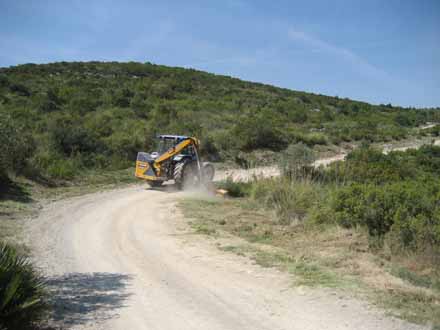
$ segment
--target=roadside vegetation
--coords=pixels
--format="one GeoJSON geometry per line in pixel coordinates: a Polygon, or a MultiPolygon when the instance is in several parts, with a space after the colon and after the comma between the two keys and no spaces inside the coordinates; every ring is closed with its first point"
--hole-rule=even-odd
{"type": "Polygon", "coordinates": [[[222,249],[249,256],[263,266],[277,267],[293,273],[295,285],[322,286],[336,288],[368,296],[372,302],[386,308],[395,315],[415,322],[432,324],[436,329],[440,327],[440,198],[440,147],[428,145],[417,150],[397,151],[386,154],[367,146],[363,146],[349,154],[344,162],[336,162],[327,167],[312,168],[313,152],[304,144],[290,145],[280,157],[280,169],[283,175],[279,178],[263,179],[256,178],[251,182],[239,183],[228,180],[220,184],[221,188],[230,189],[233,199],[190,199],[182,202],[182,206],[197,232],[219,236],[224,232],[244,238],[248,243],[221,245],[222,249]]]}
{"type": "Polygon", "coordinates": [[[46,300],[46,294],[43,280],[25,257],[19,254],[15,249],[10,246],[0,243],[0,329],[12,330],[15,329],[35,329],[44,318],[49,310],[46,300]]]}

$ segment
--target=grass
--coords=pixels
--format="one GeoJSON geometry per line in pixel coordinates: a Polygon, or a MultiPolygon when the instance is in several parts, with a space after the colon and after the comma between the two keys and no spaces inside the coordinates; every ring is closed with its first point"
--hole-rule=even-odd
{"type": "Polygon", "coordinates": [[[434,330],[440,330],[440,309],[439,304],[440,304],[438,295],[436,296],[428,295],[422,290],[413,292],[395,291],[389,290],[388,292],[378,291],[374,291],[375,302],[379,306],[393,311],[392,315],[402,318],[411,322],[422,324],[430,324],[434,330]]]}
{"type": "Polygon", "coordinates": [[[440,293],[440,278],[433,277],[428,275],[422,275],[408,269],[404,267],[398,266],[394,266],[396,267],[391,268],[390,272],[394,275],[409,283],[410,283],[418,287],[420,287],[434,290],[440,293]]]}
{"type": "Polygon", "coordinates": [[[195,232],[199,234],[210,235],[214,235],[218,232],[214,229],[209,227],[205,224],[199,224],[201,223],[193,224],[191,222],[192,227],[195,231],[195,232]]]}
{"type": "Polygon", "coordinates": [[[367,231],[360,229],[346,229],[333,225],[306,226],[300,225],[282,225],[274,212],[266,211],[247,198],[221,199],[182,199],[180,206],[186,218],[190,219],[193,228],[204,228],[195,232],[216,237],[232,235],[245,239],[241,244],[229,244],[219,247],[221,250],[237,254],[251,259],[263,267],[273,267],[292,274],[292,284],[297,286],[324,287],[342,290],[349,294],[359,295],[362,299],[367,298],[371,303],[383,308],[393,315],[417,323],[431,323],[435,329],[440,329],[440,296],[438,288],[438,278],[417,263],[422,270],[412,271],[410,266],[392,257],[389,253],[375,254],[369,248],[367,231]],[[425,271],[427,275],[421,275],[425,271]]]}
{"type": "Polygon", "coordinates": [[[336,288],[340,288],[344,286],[343,279],[339,278],[337,274],[323,267],[317,263],[310,262],[306,261],[299,261],[291,265],[289,271],[297,276],[298,278],[295,283],[296,285],[315,286],[320,286],[336,288]]]}
{"type": "Polygon", "coordinates": [[[286,271],[294,275],[293,282],[297,286],[303,285],[313,287],[323,287],[342,288],[346,285],[337,275],[337,274],[315,263],[306,260],[296,259],[284,252],[278,251],[269,251],[250,245],[241,245],[237,246],[231,245],[227,245],[218,247],[224,251],[233,253],[242,256],[248,257],[253,260],[259,265],[266,268],[274,267],[281,270],[286,271]]]}
{"type": "Polygon", "coordinates": [[[180,204],[184,211],[185,216],[191,218],[190,224],[197,233],[218,236],[225,231],[236,236],[243,238],[250,244],[244,245],[227,245],[219,248],[225,251],[229,251],[242,256],[247,256],[263,267],[274,267],[294,274],[294,284],[299,285],[334,287],[344,287],[345,283],[339,279],[338,275],[323,263],[321,265],[310,255],[306,257],[306,249],[294,249],[299,253],[293,254],[288,250],[282,249],[281,228],[273,214],[256,208],[252,203],[245,199],[202,199],[185,199],[180,204]],[[265,246],[274,246],[278,249],[266,249],[265,246]]]}

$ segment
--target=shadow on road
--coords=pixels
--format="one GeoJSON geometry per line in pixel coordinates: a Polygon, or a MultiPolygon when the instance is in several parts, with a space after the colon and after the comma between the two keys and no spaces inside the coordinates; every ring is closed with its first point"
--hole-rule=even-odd
{"type": "Polygon", "coordinates": [[[52,277],[47,279],[47,284],[51,297],[51,302],[54,306],[52,320],[56,325],[69,326],[84,324],[92,321],[95,324],[114,317],[118,315],[118,310],[125,306],[125,302],[130,295],[127,290],[132,277],[128,275],[111,273],[91,273],[87,274],[79,273],[72,273],[57,277],[52,277]]]}

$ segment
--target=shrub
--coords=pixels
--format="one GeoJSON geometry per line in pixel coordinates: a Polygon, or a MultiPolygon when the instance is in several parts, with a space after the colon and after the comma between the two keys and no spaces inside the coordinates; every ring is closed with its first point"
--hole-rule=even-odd
{"type": "Polygon", "coordinates": [[[385,193],[385,191],[377,187],[359,184],[354,184],[338,190],[333,201],[333,207],[338,223],[345,227],[351,227],[361,225],[366,225],[371,236],[382,236],[389,231],[393,222],[393,217],[395,212],[394,207],[394,196],[385,193]]]}
{"type": "Polygon", "coordinates": [[[98,153],[103,151],[103,146],[96,138],[94,133],[77,124],[67,121],[56,121],[51,128],[53,142],[59,152],[61,152],[68,157],[77,152],[88,153],[98,153]]]}
{"type": "Polygon", "coordinates": [[[394,247],[415,251],[434,250],[440,245],[440,206],[438,202],[440,195],[439,180],[429,186],[421,182],[411,181],[382,185],[360,184],[352,184],[342,188],[337,191],[331,203],[337,222],[345,227],[366,226],[370,235],[382,239],[388,234],[392,240],[394,247]]]}
{"type": "Polygon", "coordinates": [[[436,177],[440,170],[440,146],[425,145],[418,149],[412,149],[405,151],[394,151],[384,155],[381,151],[364,146],[348,154],[345,162],[338,162],[331,164],[325,172],[325,177],[328,181],[343,182],[354,182],[361,183],[365,182],[377,184],[383,184],[405,180],[419,180],[429,182],[432,177],[436,177]]]}
{"type": "Polygon", "coordinates": [[[276,122],[275,118],[270,117],[268,114],[260,113],[259,114],[245,117],[238,120],[231,133],[236,139],[239,149],[243,151],[250,151],[256,149],[268,149],[276,151],[279,151],[283,149],[287,146],[285,134],[280,128],[280,124],[276,122]]]}
{"type": "Polygon", "coordinates": [[[259,202],[267,207],[275,210],[282,224],[288,224],[294,221],[300,221],[305,219],[311,209],[321,202],[325,191],[319,185],[306,181],[301,181],[279,178],[281,179],[271,179],[261,180],[254,183],[251,190],[251,195],[253,199],[259,202]]]}
{"type": "Polygon", "coordinates": [[[423,133],[429,134],[433,134],[431,135],[438,137],[440,136],[440,125],[436,124],[438,125],[435,125],[435,126],[423,131],[423,133]]]}
{"type": "Polygon", "coordinates": [[[0,329],[3,327],[7,329],[27,329],[37,323],[44,317],[47,307],[45,302],[44,283],[32,267],[26,258],[17,254],[16,250],[9,246],[4,244],[0,244],[0,329]]]}
{"type": "Polygon", "coordinates": [[[5,177],[8,171],[19,173],[24,168],[27,158],[31,156],[33,151],[33,140],[29,133],[21,127],[16,124],[11,116],[4,114],[0,111],[0,144],[1,148],[0,157],[0,178],[5,177]]]}
{"type": "Polygon", "coordinates": [[[220,161],[221,159],[221,155],[220,157],[219,151],[215,142],[214,141],[213,137],[208,135],[209,136],[205,136],[201,142],[200,150],[201,156],[210,161],[220,161]]]}
{"type": "Polygon", "coordinates": [[[412,166],[402,166],[403,162],[402,158],[395,153],[391,153],[387,155],[383,154],[380,150],[376,150],[365,146],[348,154],[344,163],[337,162],[330,165],[326,172],[326,179],[341,182],[368,182],[378,184],[383,184],[389,182],[394,182],[409,178],[413,178],[416,174],[416,169],[412,166]]]}
{"type": "Polygon", "coordinates": [[[47,172],[49,176],[55,179],[59,179],[64,180],[72,179],[80,169],[80,166],[77,159],[53,159],[51,163],[47,169],[47,172]]]}
{"type": "Polygon", "coordinates": [[[281,174],[286,177],[291,178],[305,178],[308,172],[307,168],[311,166],[315,160],[315,157],[312,149],[311,149],[302,143],[297,143],[299,144],[289,145],[287,149],[281,153],[281,158],[279,162],[279,166],[281,174]]]}
{"type": "Polygon", "coordinates": [[[221,189],[224,189],[228,191],[228,195],[232,197],[244,197],[249,195],[249,192],[251,184],[250,183],[240,182],[236,182],[230,177],[229,176],[226,180],[218,183],[218,187],[221,189]]]}
{"type": "Polygon", "coordinates": [[[263,205],[267,205],[272,192],[278,184],[278,179],[260,179],[262,180],[257,180],[253,182],[250,190],[250,195],[252,199],[262,203],[263,205]]]}

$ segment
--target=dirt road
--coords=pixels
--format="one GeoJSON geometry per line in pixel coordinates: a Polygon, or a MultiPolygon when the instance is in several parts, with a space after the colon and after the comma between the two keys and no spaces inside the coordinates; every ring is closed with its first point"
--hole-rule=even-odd
{"type": "Polygon", "coordinates": [[[323,289],[292,288],[289,276],[272,269],[261,268],[245,258],[217,249],[215,240],[191,234],[187,224],[176,208],[175,202],[185,194],[166,189],[162,191],[148,189],[146,185],[87,195],[46,205],[39,217],[33,220],[28,228],[26,237],[36,259],[49,280],[56,309],[53,322],[68,329],[131,329],[195,330],[274,329],[320,330],[325,329],[420,329],[415,326],[387,317],[363,303],[323,289]]]}

